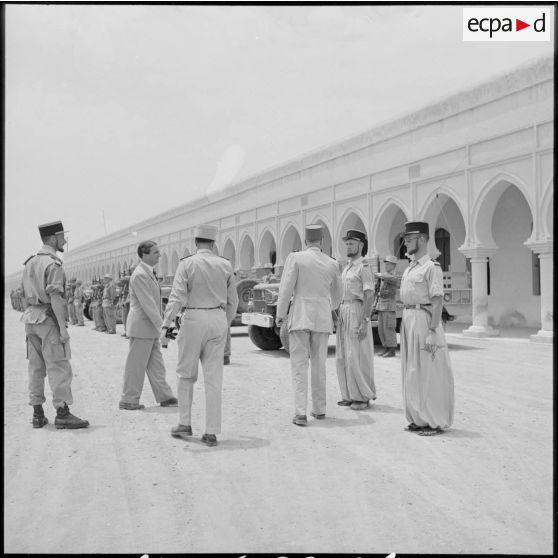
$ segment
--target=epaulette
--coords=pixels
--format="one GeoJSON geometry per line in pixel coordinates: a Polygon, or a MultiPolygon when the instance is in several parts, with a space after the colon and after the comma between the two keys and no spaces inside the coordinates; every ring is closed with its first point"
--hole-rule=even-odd
{"type": "Polygon", "coordinates": [[[195,254],[191,254],[187,256],[185,256],[182,258],[180,258],[180,262],[181,261],[188,258],[193,256],[195,254]]]}
{"type": "Polygon", "coordinates": [[[23,264],[24,266],[34,257],[36,256],[34,255],[30,256],[23,264]]]}

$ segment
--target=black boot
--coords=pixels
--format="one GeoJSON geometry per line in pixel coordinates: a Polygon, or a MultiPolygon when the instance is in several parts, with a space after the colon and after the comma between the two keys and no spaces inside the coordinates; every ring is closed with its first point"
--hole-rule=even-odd
{"type": "Polygon", "coordinates": [[[388,350],[382,355],[384,358],[395,357],[396,355],[395,348],[391,347],[393,348],[388,348],[388,350]]]}
{"type": "Polygon", "coordinates": [[[48,420],[44,413],[42,405],[33,405],[33,409],[34,409],[32,421],[33,428],[41,428],[45,425],[48,424],[48,420]]]}
{"type": "Polygon", "coordinates": [[[64,406],[57,409],[57,415],[55,419],[55,427],[58,429],[74,429],[85,428],[89,426],[89,421],[81,419],[71,414],[68,407],[66,403],[64,403],[64,406]]]}

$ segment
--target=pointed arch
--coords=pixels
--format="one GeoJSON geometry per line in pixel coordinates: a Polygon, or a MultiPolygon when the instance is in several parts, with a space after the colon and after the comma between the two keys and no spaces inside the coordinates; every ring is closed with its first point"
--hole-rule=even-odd
{"type": "MultiPolygon", "coordinates": [[[[337,244],[337,251],[340,260],[346,260],[346,254],[344,242],[342,239],[348,229],[356,229],[361,230],[366,233],[367,237],[370,238],[368,228],[366,225],[364,215],[358,209],[352,208],[348,208],[338,222],[338,229],[336,234],[337,244]]],[[[370,249],[369,247],[368,253],[370,253],[370,249]]]]}
{"type": "Polygon", "coordinates": [[[179,260],[178,254],[176,250],[173,250],[171,258],[171,265],[170,274],[173,275],[175,274],[178,266],[179,260]]]}
{"type": "Polygon", "coordinates": [[[168,271],[168,257],[166,253],[167,252],[163,252],[160,259],[158,267],[158,275],[161,276],[166,276],[169,274],[168,271]]]}
{"type": "Polygon", "coordinates": [[[265,227],[260,236],[258,251],[259,264],[262,266],[268,263],[275,264],[277,259],[277,248],[274,234],[269,227],[265,227]]]}
{"type": "Polygon", "coordinates": [[[290,253],[294,251],[298,251],[302,249],[302,244],[301,235],[298,228],[294,222],[289,222],[283,232],[280,243],[280,253],[281,261],[283,264],[290,253]]]}
{"type": "Polygon", "coordinates": [[[318,224],[322,226],[323,230],[322,251],[328,255],[333,257],[333,244],[331,230],[332,230],[328,220],[320,214],[316,214],[310,224],[318,224]]]}
{"type": "Polygon", "coordinates": [[[223,246],[222,252],[222,256],[230,261],[233,269],[236,269],[236,252],[233,240],[230,236],[227,236],[223,246]]]}
{"type": "Polygon", "coordinates": [[[239,256],[239,267],[246,270],[251,269],[254,265],[254,243],[251,237],[248,233],[245,233],[242,238],[240,243],[239,256]]]}
{"type": "Polygon", "coordinates": [[[480,246],[488,248],[496,248],[497,246],[492,234],[492,225],[494,213],[497,205],[505,191],[511,186],[515,187],[520,191],[528,206],[531,213],[532,219],[535,214],[530,199],[527,187],[520,178],[512,175],[506,172],[500,172],[489,180],[481,190],[479,197],[474,202],[471,213],[471,230],[468,237],[467,244],[471,246],[480,246]]]}

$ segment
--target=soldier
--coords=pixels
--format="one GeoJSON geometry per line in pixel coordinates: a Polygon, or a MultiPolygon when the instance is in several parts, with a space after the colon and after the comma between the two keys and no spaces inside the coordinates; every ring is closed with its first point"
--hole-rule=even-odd
{"type": "Polygon", "coordinates": [[[68,281],[66,288],[66,293],[67,307],[69,319],[71,325],[77,325],[78,322],[75,310],[74,302],[74,298],[75,278],[68,281]]]}
{"type": "Polygon", "coordinates": [[[123,301],[122,308],[123,322],[124,332],[122,335],[123,337],[128,338],[126,326],[129,312],[130,308],[130,290],[129,283],[131,275],[135,268],[135,265],[130,267],[128,271],[122,279],[122,286],[121,297],[123,301]]]}
{"type": "Polygon", "coordinates": [[[398,260],[395,256],[389,255],[384,258],[386,273],[374,272],[375,277],[380,280],[380,284],[377,295],[375,306],[378,313],[378,331],[384,352],[378,356],[389,358],[394,357],[397,345],[396,328],[396,295],[400,281],[400,277],[395,274],[395,270],[398,260]]]}
{"type": "Polygon", "coordinates": [[[102,295],[102,311],[108,334],[116,334],[116,316],[115,303],[117,298],[116,287],[111,274],[105,274],[103,278],[103,285],[104,287],[102,295]]]}
{"type": "Polygon", "coordinates": [[[103,315],[102,300],[102,296],[104,288],[99,279],[99,282],[93,284],[92,288],[93,292],[93,301],[91,305],[95,326],[94,330],[101,332],[106,332],[107,330],[105,322],[103,315]]]}
{"type": "Polygon", "coordinates": [[[84,304],[84,294],[82,286],[82,281],[78,279],[74,290],[74,305],[77,322],[77,326],[83,327],[84,325],[83,302],[84,304]]]}
{"type": "Polygon", "coordinates": [[[342,273],[343,291],[343,300],[340,307],[337,331],[336,365],[342,400],[337,403],[342,406],[349,406],[354,410],[363,410],[369,406],[369,400],[376,400],[376,390],[374,380],[373,357],[373,339],[370,321],[373,299],[373,277],[369,265],[364,259],[368,246],[366,235],[363,231],[350,229],[343,238],[349,262],[342,273]]]}
{"type": "Polygon", "coordinates": [[[438,434],[452,425],[454,413],[454,381],[444,332],[441,321],[443,290],[443,281],[441,268],[438,262],[433,261],[427,253],[427,245],[429,237],[429,227],[427,222],[407,222],[405,226],[404,237],[408,255],[413,259],[402,275],[400,294],[404,307],[401,330],[401,356],[403,395],[406,417],[409,422],[408,429],[424,436],[438,434]]]}
{"type": "Polygon", "coordinates": [[[305,242],[307,247],[304,251],[291,253],[286,260],[279,291],[277,306],[276,323],[279,328],[286,319],[289,332],[289,345],[291,372],[295,404],[295,415],[292,421],[297,426],[307,426],[308,363],[310,364],[312,403],[312,415],[316,420],[325,419],[326,405],[326,364],[329,335],[333,329],[332,310],[338,307],[341,297],[341,284],[338,263],[322,252],[323,227],[319,225],[310,225],[305,228],[305,242]]]}
{"type": "Polygon", "coordinates": [[[34,409],[32,423],[34,428],[40,428],[49,423],[41,405],[46,401],[44,393],[44,380],[47,375],[53,396],[53,404],[56,409],[55,427],[59,429],[75,429],[88,427],[90,423],[71,414],[68,406],[73,403],[71,388],[72,371],[70,362],[71,354],[66,322],[67,315],[65,295],[66,279],[61,261],[55,252],[63,252],[66,241],[62,223],[59,221],[39,226],[43,247],[36,255],[31,257],[25,262],[22,280],[22,287],[26,307],[21,319],[25,326],[27,341],[30,402],[34,409]]]}
{"type": "Polygon", "coordinates": [[[217,227],[202,224],[195,229],[196,253],[181,260],[175,275],[165,314],[160,338],[163,346],[167,346],[166,330],[171,326],[178,311],[185,307],[177,340],[178,346],[178,362],[177,366],[179,414],[179,424],[172,428],[171,435],[175,437],[192,436],[191,411],[194,384],[197,380],[199,360],[203,368],[206,404],[206,423],[205,432],[201,439],[208,447],[217,445],[216,434],[221,432],[222,384],[224,347],[229,326],[236,313],[238,298],[232,267],[228,260],[214,254],[213,249],[217,234],[217,227]]]}

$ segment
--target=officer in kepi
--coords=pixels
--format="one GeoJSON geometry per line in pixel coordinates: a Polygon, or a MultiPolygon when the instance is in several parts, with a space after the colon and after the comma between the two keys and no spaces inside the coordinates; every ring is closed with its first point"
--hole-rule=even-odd
{"type": "Polygon", "coordinates": [[[405,224],[404,239],[408,255],[413,259],[402,275],[400,291],[401,300],[405,306],[403,313],[401,328],[401,359],[403,398],[408,425],[407,429],[424,437],[439,434],[452,425],[454,414],[454,382],[445,335],[441,322],[443,290],[443,278],[440,264],[432,260],[427,251],[429,236],[429,225],[425,222],[409,222],[405,224]]]}
{"type": "Polygon", "coordinates": [[[198,367],[201,360],[205,387],[206,411],[205,432],[200,440],[208,446],[217,446],[217,435],[221,430],[223,361],[227,332],[238,307],[238,298],[233,270],[228,260],[215,254],[213,250],[218,230],[216,226],[200,225],[195,230],[196,253],[181,260],[176,272],[165,312],[160,340],[163,347],[168,344],[167,332],[179,310],[183,309],[181,325],[177,340],[178,347],[177,384],[179,412],[179,424],[172,428],[171,435],[178,438],[192,436],[191,413],[194,385],[198,377],[198,367]]]}
{"type": "Polygon", "coordinates": [[[25,308],[21,320],[25,325],[28,361],[30,404],[34,407],[32,422],[33,428],[40,428],[49,423],[42,406],[46,400],[44,393],[45,376],[48,376],[53,398],[53,404],[56,410],[55,427],[59,429],[76,429],[88,427],[89,422],[71,414],[68,407],[74,402],[71,391],[72,371],[70,361],[71,356],[69,336],[67,329],[67,303],[64,297],[66,290],[66,279],[61,259],[57,256],[57,252],[63,252],[66,243],[64,227],[60,221],[38,226],[43,245],[40,251],[25,262],[22,278],[22,286],[25,308]]]}

